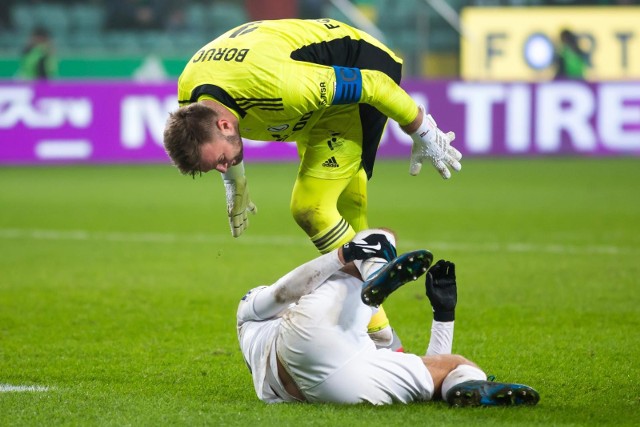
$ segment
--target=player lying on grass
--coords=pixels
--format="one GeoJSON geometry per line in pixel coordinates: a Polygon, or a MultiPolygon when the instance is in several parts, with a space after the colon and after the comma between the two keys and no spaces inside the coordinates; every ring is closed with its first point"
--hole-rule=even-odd
{"type": "Polygon", "coordinates": [[[476,364],[461,356],[451,354],[457,290],[454,264],[440,259],[431,269],[432,254],[425,250],[413,251],[396,257],[394,235],[384,229],[359,232],[352,241],[342,247],[302,265],[285,275],[272,285],[254,288],[241,299],[237,314],[238,336],[244,358],[252,374],[255,391],[260,399],[266,402],[327,402],[351,404],[367,402],[375,405],[444,399],[453,406],[537,404],[539,393],[526,385],[491,382],[476,364]],[[366,331],[372,307],[379,304],[398,287],[426,273],[426,292],[433,310],[431,335],[426,355],[422,356],[376,348],[366,331]]]}

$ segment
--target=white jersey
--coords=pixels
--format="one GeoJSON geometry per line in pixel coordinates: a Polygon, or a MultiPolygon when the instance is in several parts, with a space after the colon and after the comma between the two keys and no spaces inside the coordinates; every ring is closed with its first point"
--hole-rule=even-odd
{"type": "Polygon", "coordinates": [[[377,405],[396,403],[405,403],[430,400],[434,392],[433,379],[419,355],[395,352],[388,349],[377,349],[366,332],[373,310],[363,303],[360,296],[362,281],[342,272],[337,272],[313,292],[300,298],[298,304],[283,315],[277,347],[280,360],[292,377],[300,390],[309,402],[358,403],[369,403],[377,405]]]}
{"type": "Polygon", "coordinates": [[[361,281],[343,272],[336,272],[320,286],[309,294],[302,296],[296,305],[286,310],[282,316],[271,319],[259,319],[253,308],[253,300],[263,287],[252,290],[241,301],[238,311],[238,335],[241,349],[253,377],[254,387],[259,399],[271,403],[297,400],[285,392],[277,374],[276,354],[308,402],[362,403],[385,404],[397,402],[404,403],[431,400],[434,388],[432,379],[421,358],[415,355],[393,352],[387,349],[377,350],[367,333],[367,325],[371,316],[371,308],[363,304],[360,299],[361,281]]]}

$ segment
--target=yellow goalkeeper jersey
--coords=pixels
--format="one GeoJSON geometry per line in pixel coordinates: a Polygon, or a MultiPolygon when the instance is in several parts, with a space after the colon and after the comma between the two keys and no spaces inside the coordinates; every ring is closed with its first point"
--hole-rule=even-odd
{"type": "Polygon", "coordinates": [[[288,19],[251,22],[226,32],[200,49],[188,62],[178,81],[178,98],[181,106],[204,99],[213,99],[229,108],[238,118],[242,136],[250,139],[268,141],[295,141],[298,136],[313,126],[327,108],[338,108],[343,104],[367,103],[404,126],[417,116],[418,106],[399,85],[402,61],[380,42],[367,34],[345,24],[331,19],[304,20],[288,19]]]}

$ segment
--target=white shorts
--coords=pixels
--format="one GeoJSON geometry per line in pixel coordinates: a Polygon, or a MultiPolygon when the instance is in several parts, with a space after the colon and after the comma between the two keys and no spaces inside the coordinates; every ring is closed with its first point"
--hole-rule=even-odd
{"type": "Polygon", "coordinates": [[[377,350],[366,332],[372,313],[371,308],[361,303],[360,292],[362,282],[342,272],[338,272],[312,293],[301,298],[297,306],[290,309],[283,317],[276,343],[276,349],[279,358],[309,402],[359,403],[364,402],[375,404],[405,403],[430,400],[434,392],[433,379],[421,359],[417,355],[394,352],[387,349],[377,350]]]}

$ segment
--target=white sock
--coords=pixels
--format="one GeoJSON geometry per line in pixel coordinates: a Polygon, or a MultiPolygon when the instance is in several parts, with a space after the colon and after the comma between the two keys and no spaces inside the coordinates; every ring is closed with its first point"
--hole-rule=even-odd
{"type": "Polygon", "coordinates": [[[446,395],[451,388],[463,382],[474,380],[486,380],[487,378],[486,374],[478,368],[467,364],[462,364],[453,369],[444,379],[441,390],[442,399],[446,401],[446,395]]]}
{"type": "Polygon", "coordinates": [[[393,332],[391,326],[387,326],[380,330],[373,332],[368,332],[369,336],[376,345],[377,348],[386,348],[390,347],[393,342],[393,332]]]}
{"type": "Polygon", "coordinates": [[[430,339],[426,355],[451,354],[452,350],[452,345],[454,330],[454,322],[441,322],[433,320],[432,323],[430,339]]]}
{"type": "Polygon", "coordinates": [[[356,260],[354,262],[355,266],[359,270],[364,282],[370,278],[379,270],[387,264],[386,260],[382,258],[370,258],[364,261],[356,260]]]}

